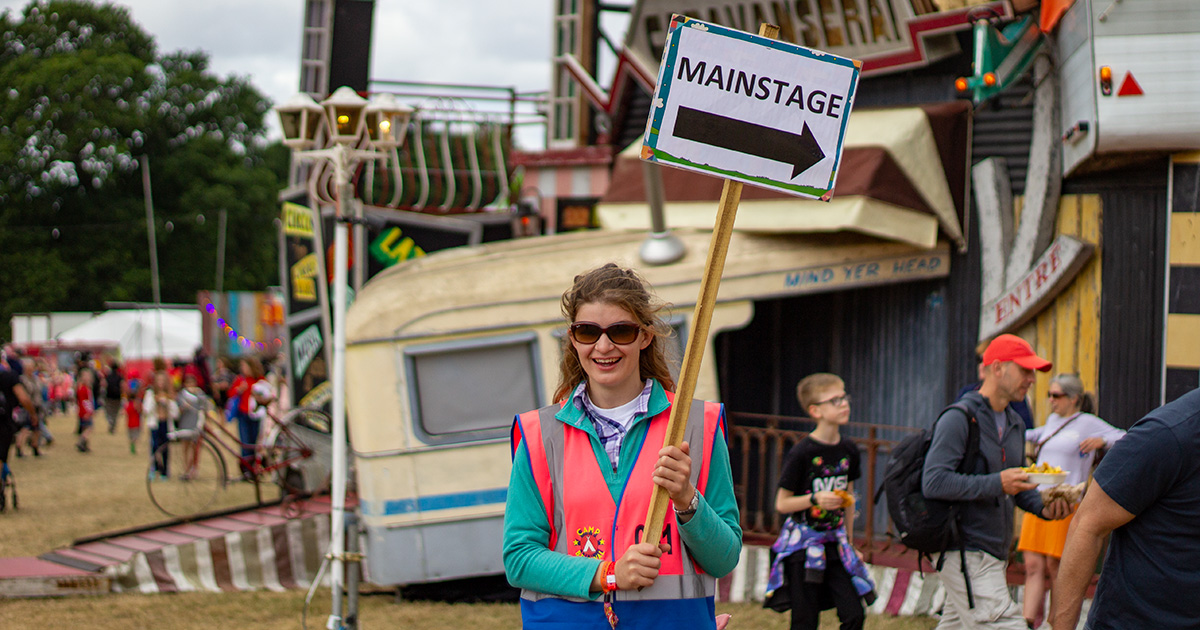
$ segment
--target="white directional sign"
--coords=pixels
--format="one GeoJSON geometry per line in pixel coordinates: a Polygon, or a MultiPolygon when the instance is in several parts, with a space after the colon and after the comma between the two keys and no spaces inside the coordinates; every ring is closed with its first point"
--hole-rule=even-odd
{"type": "Polygon", "coordinates": [[[858,61],[678,15],[671,20],[642,150],[641,158],[801,196],[829,200],[836,180],[845,133],[862,64],[858,61]]]}

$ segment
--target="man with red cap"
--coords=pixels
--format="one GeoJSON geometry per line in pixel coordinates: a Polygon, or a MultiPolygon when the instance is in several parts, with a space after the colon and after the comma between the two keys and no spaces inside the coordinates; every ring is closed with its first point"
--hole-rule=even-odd
{"type": "Polygon", "coordinates": [[[1038,356],[1028,342],[1014,335],[1004,333],[992,341],[983,352],[982,383],[978,391],[968,393],[959,400],[970,412],[970,416],[957,406],[947,408],[936,422],[923,473],[922,491],[926,498],[957,502],[960,507],[959,536],[951,554],[948,549],[938,567],[947,596],[938,628],[999,628],[1023,630],[1027,627],[1020,605],[1012,599],[1007,588],[1005,567],[1013,531],[1014,504],[1049,521],[1067,517],[1071,508],[1061,499],[1046,505],[1022,468],[1025,441],[1023,420],[1009,407],[1013,401],[1023,400],[1034,381],[1034,371],[1049,371],[1052,363],[1038,356]],[[977,424],[978,454],[970,471],[963,466],[968,450],[968,438],[972,423],[977,424]]]}

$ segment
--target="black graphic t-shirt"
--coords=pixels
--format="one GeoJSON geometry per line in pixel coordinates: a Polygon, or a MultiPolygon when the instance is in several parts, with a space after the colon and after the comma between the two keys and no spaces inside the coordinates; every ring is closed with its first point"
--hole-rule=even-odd
{"type": "MultiPolygon", "coordinates": [[[[825,444],[807,437],[792,448],[785,458],[780,480],[779,487],[791,491],[797,496],[824,491],[847,490],[850,482],[860,478],[860,453],[853,441],[843,436],[838,444],[825,444]]],[[[815,530],[826,531],[844,526],[845,509],[827,511],[815,505],[801,514],[792,514],[793,519],[799,521],[803,517],[803,522],[815,530]]]]}

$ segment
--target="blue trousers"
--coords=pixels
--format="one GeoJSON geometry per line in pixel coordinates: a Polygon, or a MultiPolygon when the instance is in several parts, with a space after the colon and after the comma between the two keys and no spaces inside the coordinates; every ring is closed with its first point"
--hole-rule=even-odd
{"type": "Polygon", "coordinates": [[[237,416],[238,421],[239,439],[242,443],[240,464],[243,472],[249,472],[249,464],[256,457],[255,448],[260,430],[261,420],[252,417],[248,414],[239,412],[237,416]]]}
{"type": "Polygon", "coordinates": [[[150,435],[151,444],[150,449],[156,472],[164,476],[168,476],[168,458],[170,449],[163,449],[160,459],[156,454],[160,446],[168,442],[169,424],[165,421],[160,421],[150,435]]]}

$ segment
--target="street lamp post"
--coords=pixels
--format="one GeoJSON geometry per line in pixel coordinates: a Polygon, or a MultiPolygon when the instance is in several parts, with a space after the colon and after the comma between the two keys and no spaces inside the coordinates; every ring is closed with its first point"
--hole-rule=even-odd
{"type": "Polygon", "coordinates": [[[387,149],[401,145],[413,110],[399,103],[390,95],[380,95],[369,102],[344,85],[319,105],[305,95],[298,95],[276,108],[284,135],[284,142],[299,160],[328,160],[333,166],[337,190],[334,227],[333,328],[332,384],[331,539],[330,543],[332,607],[327,627],[335,630],[343,627],[342,600],[345,560],[345,499],[347,479],[347,443],[345,409],[345,328],[347,293],[348,232],[345,205],[353,193],[349,177],[360,162],[386,157],[385,153],[352,149],[364,132],[372,148],[387,149]],[[325,149],[311,149],[322,117],[328,125],[328,138],[333,146],[325,149]]]}

